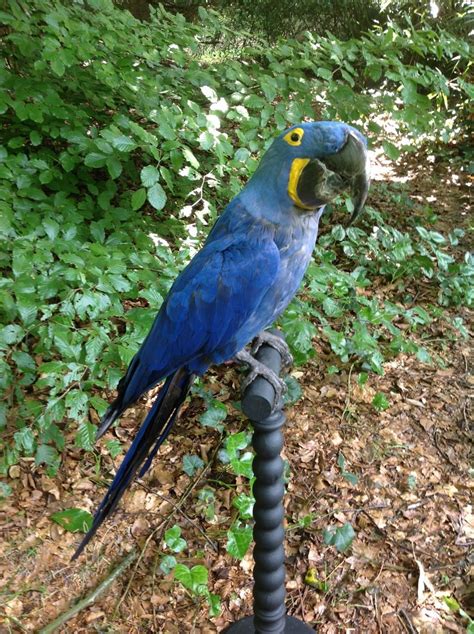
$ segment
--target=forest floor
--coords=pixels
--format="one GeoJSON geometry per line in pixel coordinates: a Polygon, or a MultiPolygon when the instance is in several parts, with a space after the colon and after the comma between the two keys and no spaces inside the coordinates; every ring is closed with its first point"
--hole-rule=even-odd
{"type": "MultiPolygon", "coordinates": [[[[339,632],[418,633],[465,632],[467,623],[444,600],[452,596],[471,615],[474,599],[473,571],[474,517],[469,462],[474,377],[471,341],[457,337],[445,321],[432,323],[431,349],[445,362],[442,366],[425,364],[403,354],[386,364],[384,376],[371,375],[361,388],[347,370],[329,376],[325,368],[333,362],[330,350],[318,342],[316,359],[293,372],[301,383],[303,398],[287,411],[285,459],[289,462],[290,475],[285,502],[287,521],[287,611],[324,634],[339,632]],[[350,548],[342,553],[323,542],[323,531],[327,526],[340,527],[349,521],[357,534],[350,548]],[[381,413],[370,404],[376,392],[387,394],[390,407],[381,413]],[[358,478],[345,478],[337,457],[344,454],[346,470],[358,478]]],[[[250,612],[252,599],[251,552],[240,563],[225,552],[225,536],[232,513],[230,494],[244,484],[225,473],[215,460],[201,476],[188,477],[182,470],[183,454],[200,454],[205,461],[213,459],[220,442],[219,432],[201,426],[196,419],[202,411],[202,400],[196,397],[187,407],[144,482],[136,484],[78,561],[69,562],[79,535],[68,533],[49,519],[50,513],[75,506],[93,511],[105,492],[103,474],[112,471],[109,454],[84,454],[73,447],[73,429],[57,477],[49,478],[27,458],[9,471],[14,494],[1,506],[2,528],[0,539],[0,632],[36,632],[93,590],[129,552],[141,554],[94,602],[56,631],[118,633],[214,633],[250,612]],[[205,600],[191,596],[157,567],[166,528],[178,523],[189,548],[177,557],[188,565],[203,564],[209,569],[210,590],[222,597],[222,616],[210,618],[205,600]],[[197,501],[197,491],[216,482],[215,521],[209,523],[197,501]]],[[[433,228],[444,233],[453,226],[467,226],[468,184],[462,172],[453,175],[448,162],[429,163],[412,159],[394,172],[407,178],[411,198],[431,201],[440,218],[433,228]]],[[[207,385],[228,402],[238,391],[238,376],[233,367],[227,366],[208,376],[207,385]]],[[[114,433],[128,444],[145,409],[145,403],[129,412],[114,433]]],[[[389,207],[402,228],[405,210],[378,194],[372,206],[389,207]]],[[[225,423],[234,431],[245,428],[245,420],[234,408],[225,423]]],[[[462,308],[458,310],[472,336],[472,314],[462,308]]],[[[411,289],[423,305],[424,287],[411,289]]],[[[391,288],[382,284],[376,292],[389,297],[391,288]]]]}

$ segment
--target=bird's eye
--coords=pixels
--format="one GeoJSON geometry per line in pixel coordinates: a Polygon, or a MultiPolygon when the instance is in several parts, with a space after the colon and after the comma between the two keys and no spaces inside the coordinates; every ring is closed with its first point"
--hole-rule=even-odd
{"type": "Polygon", "coordinates": [[[297,146],[301,145],[304,132],[303,128],[295,128],[287,133],[283,138],[289,145],[293,146],[297,146]]]}

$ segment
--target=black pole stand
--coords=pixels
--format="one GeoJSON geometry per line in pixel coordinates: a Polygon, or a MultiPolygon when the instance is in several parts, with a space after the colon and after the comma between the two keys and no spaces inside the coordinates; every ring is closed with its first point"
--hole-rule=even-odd
{"type": "MultiPolygon", "coordinates": [[[[280,456],[280,452],[283,446],[283,437],[281,429],[287,419],[281,409],[272,413],[275,397],[274,387],[264,378],[259,375],[247,388],[242,399],[242,409],[254,426],[253,443],[255,454],[253,465],[254,473],[256,478],[253,489],[255,503],[253,512],[255,523],[253,533],[255,543],[254,552],[254,615],[245,618],[226,628],[225,634],[314,634],[314,630],[296,618],[286,615],[285,600],[285,575],[284,530],[283,525],[284,511],[282,502],[284,494],[283,471],[283,462],[280,456]]],[[[255,358],[279,375],[281,367],[281,354],[274,348],[264,343],[255,358]]],[[[280,336],[279,331],[272,331],[280,336]]]]}

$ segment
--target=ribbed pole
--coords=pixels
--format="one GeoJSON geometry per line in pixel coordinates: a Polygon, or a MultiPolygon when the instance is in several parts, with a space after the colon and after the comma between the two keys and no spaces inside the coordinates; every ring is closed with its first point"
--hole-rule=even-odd
{"type": "Polygon", "coordinates": [[[282,502],[284,494],[283,473],[283,462],[280,456],[283,443],[281,428],[286,421],[282,411],[278,411],[263,421],[254,423],[253,445],[255,452],[253,467],[256,478],[253,489],[255,498],[254,515],[255,523],[253,533],[255,543],[254,554],[255,565],[254,570],[254,625],[256,632],[263,634],[282,634],[285,629],[285,575],[284,530],[283,525],[284,511],[282,502]]]}
{"type": "MultiPolygon", "coordinates": [[[[242,402],[242,410],[250,420],[254,428],[253,443],[255,454],[253,465],[255,480],[253,490],[255,501],[253,516],[255,521],[253,533],[255,543],[254,552],[254,614],[244,618],[225,629],[225,634],[309,634],[315,631],[296,618],[286,615],[285,602],[285,571],[284,534],[283,521],[284,517],[283,500],[284,495],[283,462],[280,455],[283,445],[282,427],[287,420],[280,408],[272,413],[276,395],[272,384],[260,375],[246,389],[242,402]]],[[[257,360],[279,375],[281,367],[281,352],[265,343],[259,350],[256,356],[257,360]]],[[[275,334],[282,336],[278,331],[271,331],[275,334]]]]}

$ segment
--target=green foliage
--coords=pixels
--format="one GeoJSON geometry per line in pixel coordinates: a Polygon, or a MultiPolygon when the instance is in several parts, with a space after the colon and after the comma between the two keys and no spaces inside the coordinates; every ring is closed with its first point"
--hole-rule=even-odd
{"type": "Polygon", "coordinates": [[[344,454],[341,452],[339,452],[337,460],[337,464],[341,472],[341,475],[351,484],[355,486],[358,482],[358,476],[346,470],[346,460],[344,454]]]}
{"type": "Polygon", "coordinates": [[[324,543],[328,545],[335,546],[339,552],[343,552],[350,547],[356,535],[352,526],[350,523],[346,522],[342,527],[334,528],[336,527],[330,527],[325,530],[323,535],[324,543]]]}
{"type": "Polygon", "coordinates": [[[0,481],[0,501],[4,501],[7,498],[12,495],[13,491],[10,485],[9,486],[6,482],[0,481]]]}
{"type": "Polygon", "coordinates": [[[183,470],[187,475],[192,476],[204,466],[204,462],[199,456],[195,455],[186,455],[183,459],[183,470]]]}
{"type": "Polygon", "coordinates": [[[215,506],[215,494],[213,489],[209,487],[205,487],[199,491],[198,496],[198,502],[196,506],[196,511],[203,516],[206,521],[211,522],[215,519],[216,515],[215,506]]]}
{"type": "Polygon", "coordinates": [[[258,36],[273,39],[279,36],[294,37],[306,31],[315,32],[321,34],[331,31],[343,38],[361,34],[365,30],[369,28],[374,21],[381,18],[383,14],[379,9],[379,3],[372,0],[339,0],[336,5],[328,0],[297,0],[292,3],[291,10],[282,10],[282,5],[271,0],[232,0],[221,3],[222,9],[231,25],[239,29],[244,25],[247,38],[251,40],[257,40],[258,36]]]}
{"type": "Polygon", "coordinates": [[[163,556],[160,562],[160,566],[159,566],[162,572],[166,575],[170,573],[176,566],[177,565],[177,561],[175,557],[171,555],[166,555],[164,556],[163,556]]]}
{"type": "Polygon", "coordinates": [[[204,596],[208,602],[209,606],[209,612],[211,616],[218,616],[220,613],[220,598],[216,595],[209,592],[208,585],[208,571],[206,567],[202,565],[196,565],[191,568],[183,564],[177,563],[174,569],[175,580],[180,582],[192,595],[204,596]]]}
{"type": "MultiPolygon", "coordinates": [[[[370,371],[382,374],[385,360],[401,352],[415,354],[425,363],[432,363],[432,357],[421,340],[423,329],[442,314],[434,304],[427,309],[416,305],[404,289],[412,282],[423,280],[430,283],[437,294],[432,298],[439,306],[474,306],[474,260],[471,254],[454,257],[453,252],[464,232],[460,229],[454,229],[446,236],[416,224],[425,210],[414,205],[408,198],[397,195],[394,202],[412,209],[413,229],[403,232],[391,226],[384,215],[368,207],[365,213],[366,222],[360,227],[344,228],[340,225],[332,226],[331,230],[320,237],[314,253],[314,261],[307,271],[305,285],[301,293],[292,303],[281,320],[297,362],[303,363],[314,355],[313,339],[316,335],[328,343],[343,364],[356,362],[364,372],[370,371]],[[370,292],[382,279],[395,287],[394,301],[379,299],[376,293],[370,292]],[[320,330],[316,331],[315,320],[321,324],[320,330]]],[[[466,336],[460,321],[451,322],[450,326],[466,336]]]]}
{"type": "Polygon", "coordinates": [[[387,398],[383,393],[379,392],[377,392],[374,396],[372,400],[372,404],[376,410],[380,411],[384,411],[390,407],[390,404],[387,398]]]}
{"type": "Polygon", "coordinates": [[[69,532],[86,532],[91,528],[93,519],[92,515],[88,512],[78,508],[69,508],[55,513],[50,516],[50,519],[62,527],[69,532]]]}
{"type": "Polygon", "coordinates": [[[466,630],[467,634],[474,634],[474,621],[471,617],[463,608],[455,598],[451,596],[444,597],[444,601],[447,606],[452,612],[457,613],[464,619],[467,621],[467,626],[466,630]]]}
{"type": "MultiPolygon", "coordinates": [[[[155,8],[146,24],[105,0],[69,4],[48,0],[26,4],[11,0],[2,15],[0,119],[3,133],[0,148],[0,264],[4,273],[0,286],[0,388],[6,397],[0,408],[4,445],[0,468],[2,474],[23,455],[34,457],[36,465],[53,474],[60,464],[67,430],[74,429],[75,446],[91,452],[95,433],[90,408],[103,415],[108,390],[113,389],[144,337],[175,276],[196,249],[218,213],[255,170],[259,156],[275,132],[306,117],[352,120],[383,141],[389,155],[428,139],[452,139],[462,124],[471,88],[468,82],[469,49],[466,43],[447,32],[425,24],[377,27],[358,39],[343,41],[329,34],[279,42],[272,46],[262,43],[217,55],[204,44],[228,33],[218,14],[200,9],[196,23],[155,8]],[[379,123],[380,117],[390,117],[394,133],[389,139],[379,123]]],[[[369,210],[376,232],[336,227],[319,242],[302,297],[293,303],[282,321],[299,364],[314,354],[313,338],[323,336],[343,363],[359,360],[362,370],[382,372],[384,359],[401,351],[415,353],[429,363],[429,352],[413,343],[393,322],[401,319],[418,331],[430,316],[361,294],[379,275],[396,281],[424,276],[437,284],[441,306],[472,303],[473,258],[455,259],[450,250],[460,234],[441,236],[419,225],[408,236],[369,210]],[[315,319],[323,325],[317,332],[315,319]]],[[[218,401],[210,399],[201,423],[222,429],[228,410],[218,401]]],[[[249,478],[252,466],[235,453],[233,466],[249,478]]],[[[119,455],[119,444],[106,444],[111,457],[119,455]]]]}
{"type": "Polygon", "coordinates": [[[249,525],[242,526],[238,525],[234,525],[227,533],[228,542],[227,540],[226,550],[234,557],[240,560],[244,557],[250,545],[252,538],[252,527],[249,525]]]}
{"type": "Polygon", "coordinates": [[[186,548],[187,544],[185,540],[181,536],[181,528],[177,525],[176,525],[169,529],[165,533],[164,540],[169,549],[176,553],[182,552],[186,548]]]}

